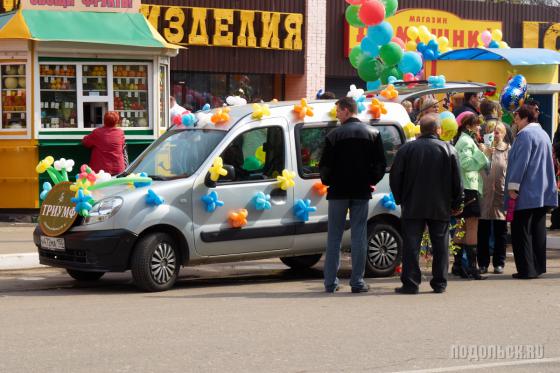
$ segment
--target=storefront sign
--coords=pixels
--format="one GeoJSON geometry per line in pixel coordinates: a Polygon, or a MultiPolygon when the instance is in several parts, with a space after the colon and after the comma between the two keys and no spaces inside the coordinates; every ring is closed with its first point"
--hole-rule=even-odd
{"type": "Polygon", "coordinates": [[[70,190],[71,182],[61,182],[63,183],[56,184],[48,194],[41,206],[40,212],[38,220],[41,231],[48,236],[57,236],[68,230],[72,225],[76,219],[77,215],[76,211],[74,210],[75,204],[71,202],[71,198],[76,194],[70,190]]]}
{"type": "Polygon", "coordinates": [[[531,22],[523,21],[523,48],[538,48],[542,46],[544,48],[559,51],[560,23],[540,22],[531,22]]]}
{"type": "Polygon", "coordinates": [[[286,50],[302,50],[303,46],[302,38],[303,14],[297,13],[287,13],[264,11],[191,7],[178,6],[168,7],[146,4],[141,6],[141,11],[151,23],[165,38],[168,42],[181,45],[232,47],[273,49],[286,50]]]}
{"type": "MultiPolygon", "coordinates": [[[[478,43],[477,38],[479,33],[484,30],[491,29],[502,29],[502,22],[498,21],[466,20],[448,12],[431,9],[404,9],[386,20],[393,26],[396,36],[407,42],[408,38],[406,34],[408,27],[414,26],[418,27],[424,25],[436,36],[444,36],[448,38],[451,48],[457,49],[477,47],[478,43]]],[[[357,28],[347,25],[348,29],[347,48],[345,50],[346,56],[352,48],[360,43],[362,39],[366,36],[367,28],[357,28]]]]}
{"type": "MultiPolygon", "coordinates": [[[[140,0],[20,0],[21,2],[20,8],[23,9],[44,10],[61,11],[78,11],[101,12],[126,12],[135,13],[139,12],[140,6],[140,0]]],[[[6,3],[11,1],[13,4],[13,0],[2,0],[6,3]]]]}

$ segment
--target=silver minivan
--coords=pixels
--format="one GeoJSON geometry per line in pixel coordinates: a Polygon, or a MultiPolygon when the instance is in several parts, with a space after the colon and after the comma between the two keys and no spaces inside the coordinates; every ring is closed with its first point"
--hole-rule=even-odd
{"type": "MultiPolygon", "coordinates": [[[[294,101],[270,104],[270,114],[259,119],[254,117],[252,105],[230,107],[229,121],[215,125],[208,119],[213,112],[199,112],[197,126],[169,130],[153,143],[129,166],[124,175],[146,173],[153,181],[149,188],[165,200],[161,205],[146,204],[146,188],[111,187],[93,191],[95,203],[88,217],[79,219],[72,228],[61,236],[64,240],[64,250],[54,250],[41,245],[41,230],[36,228],[34,235],[41,264],[65,268],[73,278],[83,281],[97,281],[104,273],[131,270],[135,285],[146,291],[162,291],[172,287],[178,276],[180,267],[211,263],[252,260],[277,257],[291,269],[305,269],[317,263],[325,249],[327,228],[327,201],[320,184],[318,165],[325,136],[338,125],[332,114],[335,100],[309,102],[314,114],[301,120],[294,113],[294,101]],[[213,182],[208,171],[217,157],[221,157],[228,174],[213,182]],[[293,171],[295,186],[284,191],[276,178],[285,170],[293,171]],[[231,213],[244,208],[248,214],[242,227],[231,227],[231,213]],[[305,220],[295,212],[296,206],[307,200],[314,209],[305,220]],[[261,206],[254,202],[258,193],[261,198],[261,206]]],[[[388,276],[393,274],[401,259],[400,209],[387,206],[382,198],[390,194],[388,175],[377,185],[369,205],[368,231],[367,272],[370,276],[388,276]]],[[[389,169],[396,153],[405,140],[403,126],[409,122],[408,114],[399,103],[385,102],[387,113],[375,120],[367,110],[358,115],[360,119],[380,131],[389,169]]],[[[349,223],[343,239],[343,248],[350,248],[349,223]]]]}

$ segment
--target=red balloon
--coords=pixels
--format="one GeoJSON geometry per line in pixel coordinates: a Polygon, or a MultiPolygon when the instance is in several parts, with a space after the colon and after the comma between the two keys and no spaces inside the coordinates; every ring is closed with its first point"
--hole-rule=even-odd
{"type": "Polygon", "coordinates": [[[359,5],[364,1],[362,0],[346,0],[347,3],[353,5],[359,5]]]}
{"type": "Polygon", "coordinates": [[[404,81],[406,82],[415,80],[415,78],[414,74],[410,73],[405,73],[403,76],[404,81]]]}
{"type": "Polygon", "coordinates": [[[177,125],[181,125],[182,123],[182,119],[181,115],[175,115],[172,120],[173,124],[177,125]]]}
{"type": "Polygon", "coordinates": [[[405,44],[403,40],[398,37],[394,37],[390,40],[393,42],[397,44],[404,50],[405,48],[405,44]]]}
{"type": "Polygon", "coordinates": [[[385,8],[384,4],[377,0],[364,0],[361,7],[359,11],[359,17],[362,22],[367,26],[371,26],[376,25],[380,23],[384,20],[385,14],[385,8]]]}

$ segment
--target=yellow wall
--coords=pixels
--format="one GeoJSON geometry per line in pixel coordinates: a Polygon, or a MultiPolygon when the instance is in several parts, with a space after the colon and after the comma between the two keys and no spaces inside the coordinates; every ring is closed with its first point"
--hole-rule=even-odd
{"type": "Polygon", "coordinates": [[[0,168],[0,208],[39,208],[39,195],[38,176],[35,171],[35,167],[38,163],[38,149],[36,140],[0,140],[0,158],[2,165],[0,168]]]}

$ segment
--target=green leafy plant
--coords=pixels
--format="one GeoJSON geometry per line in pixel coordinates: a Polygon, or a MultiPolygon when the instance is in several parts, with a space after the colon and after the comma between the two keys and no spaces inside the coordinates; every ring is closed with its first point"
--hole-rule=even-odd
{"type": "MultiPolygon", "coordinates": [[[[449,253],[454,256],[460,250],[460,246],[455,243],[461,241],[465,234],[464,228],[464,219],[460,218],[456,219],[455,223],[450,223],[449,231],[452,232],[449,242],[449,253]]],[[[420,255],[425,259],[427,268],[431,266],[432,256],[432,246],[428,230],[425,230],[421,242],[421,246],[420,255]]]]}

